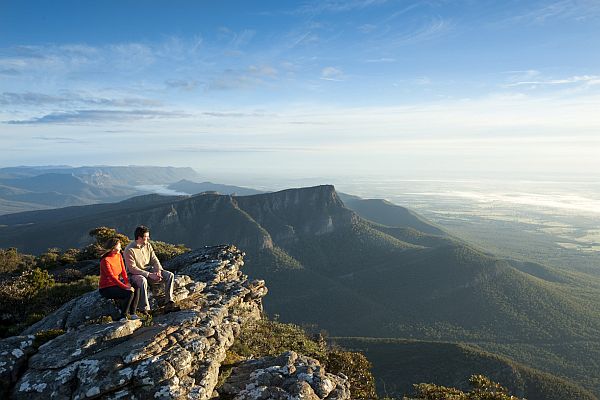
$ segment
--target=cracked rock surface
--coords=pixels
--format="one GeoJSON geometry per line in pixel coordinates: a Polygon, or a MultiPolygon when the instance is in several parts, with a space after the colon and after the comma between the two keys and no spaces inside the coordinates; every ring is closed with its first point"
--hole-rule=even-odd
{"type": "Polygon", "coordinates": [[[262,307],[261,299],[268,292],[263,281],[249,282],[239,269],[243,266],[243,253],[233,246],[214,246],[191,251],[165,263],[165,268],[177,274],[175,294],[183,310],[154,317],[151,325],[143,327],[140,319],[100,324],[90,322],[104,315],[111,315],[115,307],[100,297],[95,291],[71,301],[43,320],[26,330],[23,335],[0,340],[0,398],[28,399],[88,399],[95,398],[120,399],[210,399],[217,383],[219,368],[242,325],[247,321],[260,318],[262,307]],[[59,328],[67,332],[35,349],[32,334],[45,330],[59,328]]]}
{"type": "Polygon", "coordinates": [[[327,373],[317,360],[289,351],[277,357],[266,357],[254,360],[248,360],[235,367],[224,385],[219,389],[219,393],[228,398],[239,400],[279,399],[284,400],[300,399],[315,400],[325,399],[334,400],[341,400],[350,399],[350,390],[348,381],[346,377],[327,373]]]}

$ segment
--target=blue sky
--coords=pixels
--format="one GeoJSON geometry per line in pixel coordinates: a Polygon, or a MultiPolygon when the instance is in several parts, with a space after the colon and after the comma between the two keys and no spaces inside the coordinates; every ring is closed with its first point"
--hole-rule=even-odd
{"type": "Polygon", "coordinates": [[[593,175],[600,171],[600,22],[600,2],[595,0],[519,1],[473,1],[325,0],[317,1],[0,1],[0,166],[54,164],[131,164],[191,166],[208,175],[358,176],[474,176],[593,175]]]}

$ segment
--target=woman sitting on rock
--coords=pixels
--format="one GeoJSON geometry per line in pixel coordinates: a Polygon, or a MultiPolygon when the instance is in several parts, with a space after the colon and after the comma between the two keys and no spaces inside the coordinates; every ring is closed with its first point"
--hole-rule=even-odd
{"type": "Polygon", "coordinates": [[[121,244],[118,238],[110,238],[105,246],[106,252],[101,256],[100,269],[99,292],[103,297],[116,300],[120,303],[121,315],[121,319],[140,319],[134,312],[137,308],[139,297],[139,293],[129,282],[123,259],[121,253],[121,244]]]}

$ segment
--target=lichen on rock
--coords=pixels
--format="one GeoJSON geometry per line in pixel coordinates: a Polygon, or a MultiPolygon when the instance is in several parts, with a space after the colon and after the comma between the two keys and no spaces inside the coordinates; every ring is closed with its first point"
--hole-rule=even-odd
{"type": "Polygon", "coordinates": [[[327,399],[334,400],[350,399],[350,390],[348,380],[344,377],[327,373],[317,360],[290,351],[284,353],[277,357],[265,357],[258,359],[245,361],[233,369],[232,373],[219,390],[219,393],[235,400],[282,399],[301,399],[316,400],[327,399]]]}

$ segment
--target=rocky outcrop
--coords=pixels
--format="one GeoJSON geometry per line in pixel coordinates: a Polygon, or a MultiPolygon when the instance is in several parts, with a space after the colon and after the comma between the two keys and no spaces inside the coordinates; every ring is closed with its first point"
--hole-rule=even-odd
{"type": "Polygon", "coordinates": [[[327,373],[317,360],[289,351],[277,357],[267,357],[255,360],[249,360],[234,368],[231,374],[223,386],[219,389],[219,393],[235,400],[283,399],[295,399],[318,400],[322,399],[335,400],[350,399],[350,390],[348,381],[346,377],[327,373]]]}
{"type": "Polygon", "coordinates": [[[16,382],[21,372],[26,366],[28,358],[31,354],[35,352],[34,341],[35,337],[32,335],[27,336],[18,336],[0,340],[0,399],[9,392],[12,383],[16,382]]]}
{"type": "MultiPolygon", "coordinates": [[[[54,313],[26,329],[23,334],[27,335],[50,329],[61,329],[66,330],[76,328],[91,321],[97,321],[105,316],[110,316],[115,320],[119,318],[120,312],[113,301],[103,298],[98,291],[93,291],[66,303],[54,313]]],[[[185,299],[192,300],[197,300],[201,296],[202,290],[206,287],[206,283],[193,280],[189,275],[175,275],[174,301],[181,301],[185,299]]],[[[156,309],[160,307],[161,303],[160,299],[164,299],[164,289],[163,285],[150,285],[149,298],[149,302],[152,309],[156,309]]]]}
{"type": "Polygon", "coordinates": [[[112,399],[133,398],[177,399],[181,398],[210,399],[217,383],[219,367],[240,328],[246,321],[259,318],[262,310],[261,299],[267,292],[263,281],[249,282],[239,269],[243,264],[243,254],[233,246],[217,246],[189,252],[167,263],[165,267],[179,275],[179,300],[182,310],[157,316],[145,327],[140,320],[103,323],[94,320],[96,316],[108,311],[109,304],[94,293],[90,293],[68,303],[54,314],[27,330],[32,333],[51,328],[62,328],[67,332],[35,349],[32,334],[0,340],[0,375],[4,383],[0,397],[19,399],[79,399],[102,398],[112,399]]]}

